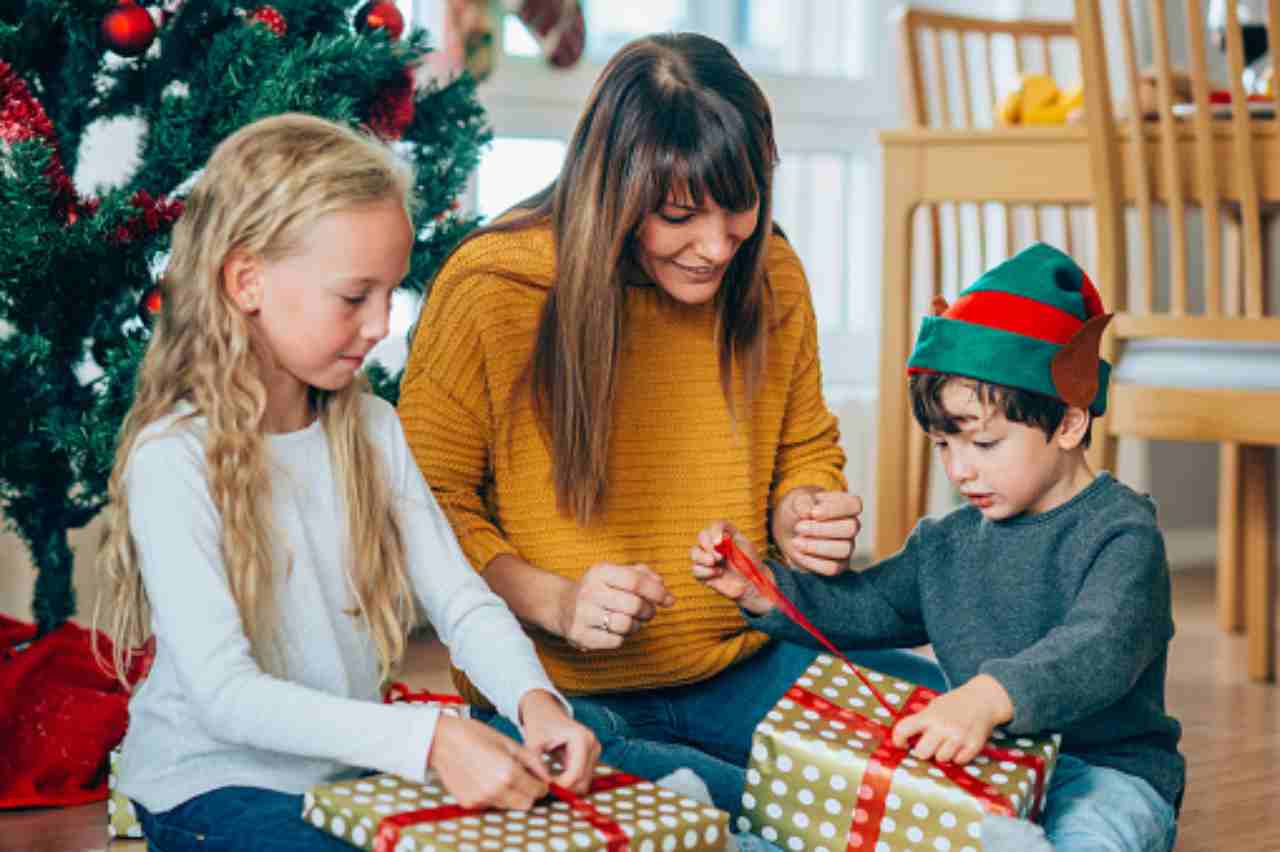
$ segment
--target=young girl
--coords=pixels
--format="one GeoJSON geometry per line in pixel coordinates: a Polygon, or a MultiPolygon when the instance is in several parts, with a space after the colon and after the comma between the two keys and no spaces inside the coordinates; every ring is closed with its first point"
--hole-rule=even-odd
{"type": "Polygon", "coordinates": [[[153,668],[131,702],[118,786],[138,804],[143,830],[157,849],[346,849],[300,819],[302,791],[317,783],[370,768],[420,780],[432,769],[462,804],[526,808],[548,788],[542,753],[559,749],[564,767],[558,783],[585,790],[599,749],[591,732],[571,719],[514,616],[469,566],[413,460],[393,409],[367,392],[357,373],[366,354],[386,334],[391,293],[406,273],[412,243],[410,174],[386,147],[347,128],[305,115],[282,115],[252,123],[217,146],[174,231],[161,314],[139,375],[134,402],[122,430],[110,487],[112,507],[101,559],[112,588],[111,630],[120,648],[136,647],[149,631],[157,640],[153,668]],[[421,605],[453,657],[499,709],[522,722],[525,746],[476,721],[457,719],[420,706],[380,704],[379,685],[401,659],[417,602],[421,605]]]}

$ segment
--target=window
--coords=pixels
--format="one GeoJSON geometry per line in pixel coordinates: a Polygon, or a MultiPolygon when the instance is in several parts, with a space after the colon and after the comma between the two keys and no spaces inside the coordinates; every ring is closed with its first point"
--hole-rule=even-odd
{"type": "MultiPolygon", "coordinates": [[[[705,33],[723,41],[753,73],[799,73],[817,76],[858,77],[865,71],[862,26],[865,15],[845,0],[722,0],[715,2],[688,0],[648,0],[643,4],[624,3],[617,0],[582,0],[588,31],[587,58],[603,64],[624,44],[646,33],[668,31],[693,31],[705,33]]],[[[505,54],[530,58],[539,56],[538,44],[514,13],[505,14],[501,33],[505,54]]]]}
{"type": "Polygon", "coordinates": [[[496,138],[483,155],[476,176],[476,211],[488,220],[501,213],[547,186],[558,174],[565,153],[566,143],[558,139],[501,136],[496,138]]]}

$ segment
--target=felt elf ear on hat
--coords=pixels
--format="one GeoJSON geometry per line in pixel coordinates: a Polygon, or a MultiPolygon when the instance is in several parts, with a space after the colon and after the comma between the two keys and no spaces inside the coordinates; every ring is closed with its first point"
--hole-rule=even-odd
{"type": "Polygon", "coordinates": [[[1090,411],[1095,417],[1104,414],[1111,365],[1098,355],[1102,334],[1112,315],[1104,312],[1098,292],[1090,279],[1067,254],[1039,242],[992,269],[965,288],[952,306],[940,298],[933,300],[934,315],[925,317],[908,364],[908,373],[933,372],[953,374],[1043,394],[1090,411]]]}

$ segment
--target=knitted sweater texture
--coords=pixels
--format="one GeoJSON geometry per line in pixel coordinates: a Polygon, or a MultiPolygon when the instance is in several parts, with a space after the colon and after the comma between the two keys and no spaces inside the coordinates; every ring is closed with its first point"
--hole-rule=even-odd
{"type": "MultiPolygon", "coordinates": [[[[704,680],[754,652],[767,638],[749,628],[737,608],[692,579],[688,554],[699,530],[712,519],[729,518],[761,549],[767,544],[769,513],[785,493],[800,485],[844,489],[837,423],[822,398],[815,323],[808,287],[799,259],[781,235],[769,238],[767,264],[772,294],[766,378],[745,416],[735,421],[720,389],[713,306],[677,305],[652,285],[628,287],[605,505],[600,519],[585,528],[557,510],[550,453],[531,410],[526,377],[540,314],[554,278],[554,242],[548,226],[514,232],[489,234],[466,243],[440,271],[421,316],[402,383],[399,413],[414,454],[473,566],[481,571],[499,554],[514,554],[540,569],[577,581],[596,562],[643,563],[661,576],[677,601],[612,652],[582,652],[544,631],[532,631],[539,655],[557,687],[576,694],[657,688],[704,680]]],[[[463,677],[454,672],[459,688],[472,699],[478,698],[463,677]]]]}

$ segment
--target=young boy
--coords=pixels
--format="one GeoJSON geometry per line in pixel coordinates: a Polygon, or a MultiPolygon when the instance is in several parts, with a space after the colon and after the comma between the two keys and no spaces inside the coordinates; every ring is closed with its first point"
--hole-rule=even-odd
{"type": "MultiPolygon", "coordinates": [[[[1058,731],[1063,734],[1062,754],[1051,780],[1043,826],[1056,849],[1169,850],[1173,843],[1186,770],[1177,748],[1181,726],[1164,711],[1167,645],[1173,633],[1168,567],[1153,503],[1103,472],[1095,474],[1086,462],[1092,418],[1104,412],[1109,365],[1097,353],[1107,319],[1094,286],[1071,258],[1041,243],[979,277],[953,305],[924,320],[908,369],[914,415],[934,442],[949,479],[969,503],[940,520],[921,520],[900,552],[863,572],[828,578],[764,564],[780,588],[836,645],[844,649],[931,644],[952,689],[894,728],[893,741],[919,758],[967,764],[999,725],[1012,734],[1058,731]]],[[[813,645],[813,640],[723,562],[713,545],[734,528],[720,521],[702,531],[692,553],[694,576],[741,606],[754,627],[780,638],[813,645]]],[[[745,540],[736,542],[755,558],[745,540]]]]}

